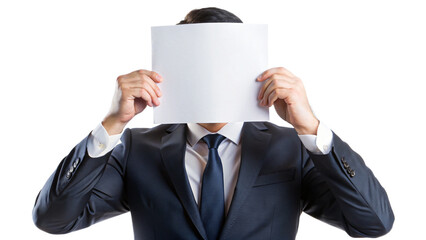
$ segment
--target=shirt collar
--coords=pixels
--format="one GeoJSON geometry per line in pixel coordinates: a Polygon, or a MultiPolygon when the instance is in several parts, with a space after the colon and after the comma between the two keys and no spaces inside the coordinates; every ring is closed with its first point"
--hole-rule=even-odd
{"type": "MultiPolygon", "coordinates": [[[[239,144],[241,137],[241,132],[244,122],[234,122],[232,123],[228,123],[217,132],[219,134],[223,135],[237,145],[239,144]]],[[[213,134],[213,133],[196,123],[187,123],[188,129],[187,139],[190,145],[193,146],[202,138],[206,135],[209,134],[213,134]]]]}

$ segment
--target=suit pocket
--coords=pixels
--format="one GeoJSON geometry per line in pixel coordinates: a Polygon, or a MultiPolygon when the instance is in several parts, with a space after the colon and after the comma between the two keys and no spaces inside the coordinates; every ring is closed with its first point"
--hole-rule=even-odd
{"type": "Polygon", "coordinates": [[[253,186],[253,187],[257,187],[267,185],[276,184],[289,181],[294,180],[295,176],[295,168],[289,168],[291,169],[286,169],[282,171],[271,173],[260,175],[257,178],[253,186]]]}

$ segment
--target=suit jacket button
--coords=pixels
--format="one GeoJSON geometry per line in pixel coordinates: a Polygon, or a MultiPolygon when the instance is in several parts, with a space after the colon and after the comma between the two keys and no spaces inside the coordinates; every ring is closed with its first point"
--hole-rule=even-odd
{"type": "Polygon", "coordinates": [[[346,162],[344,162],[343,165],[345,169],[348,169],[349,168],[349,164],[346,162]]]}
{"type": "Polygon", "coordinates": [[[77,162],[76,160],[73,164],[73,167],[76,168],[78,163],[77,162]]]}
{"type": "Polygon", "coordinates": [[[69,170],[69,173],[72,173],[74,171],[74,167],[72,165],[69,170]]]}
{"type": "Polygon", "coordinates": [[[351,176],[349,177],[354,177],[355,175],[355,171],[353,170],[351,170],[349,174],[351,176]]]}
{"type": "Polygon", "coordinates": [[[80,161],[80,158],[78,158],[75,160],[75,164],[78,165],[80,161]]]}
{"type": "Polygon", "coordinates": [[[71,173],[69,172],[67,172],[66,177],[68,180],[71,176],[71,173]]]}

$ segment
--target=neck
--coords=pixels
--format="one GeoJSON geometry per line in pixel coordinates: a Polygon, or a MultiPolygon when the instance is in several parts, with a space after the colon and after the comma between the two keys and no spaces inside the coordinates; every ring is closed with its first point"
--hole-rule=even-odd
{"type": "Polygon", "coordinates": [[[216,132],[218,131],[228,123],[198,123],[198,124],[206,129],[211,132],[216,132]]]}

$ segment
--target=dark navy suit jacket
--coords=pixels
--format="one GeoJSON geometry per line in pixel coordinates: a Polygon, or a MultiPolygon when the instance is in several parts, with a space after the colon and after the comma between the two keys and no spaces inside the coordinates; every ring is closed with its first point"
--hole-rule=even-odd
{"type": "MultiPolygon", "coordinates": [[[[242,154],[239,175],[231,206],[221,233],[220,239],[238,240],[295,239],[301,211],[344,230],[350,235],[356,237],[375,237],[387,233],[393,225],[394,216],[386,193],[360,156],[334,134],[332,151],[325,155],[316,155],[307,151],[299,139],[294,129],[281,127],[268,122],[245,122],[242,131],[242,154]]],[[[87,138],[80,143],[64,158],[38,195],[33,212],[33,220],[40,229],[52,233],[60,234],[84,228],[94,223],[125,212],[130,211],[132,217],[135,239],[207,239],[205,231],[186,174],[184,163],[186,144],[186,124],[174,124],[172,125],[160,125],[151,129],[127,129],[122,136],[122,143],[103,157],[92,159],[88,156],[86,149],[87,138]]]]}

